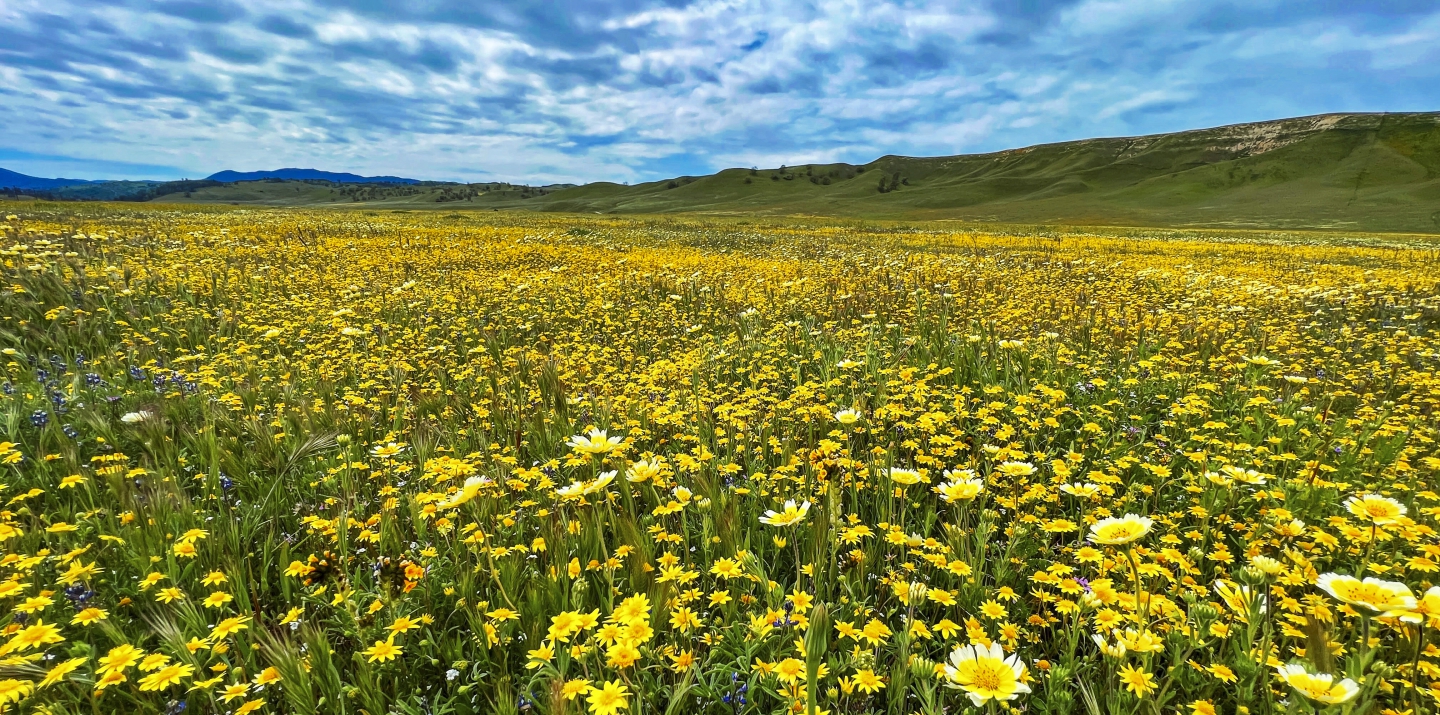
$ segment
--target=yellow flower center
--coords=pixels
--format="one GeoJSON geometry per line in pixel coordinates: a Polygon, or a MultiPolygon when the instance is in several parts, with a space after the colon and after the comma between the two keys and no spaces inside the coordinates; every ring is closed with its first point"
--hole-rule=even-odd
{"type": "Polygon", "coordinates": [[[982,667],[977,670],[974,679],[974,684],[977,689],[993,692],[999,688],[1001,684],[1001,678],[998,672],[992,667],[982,667]]]}

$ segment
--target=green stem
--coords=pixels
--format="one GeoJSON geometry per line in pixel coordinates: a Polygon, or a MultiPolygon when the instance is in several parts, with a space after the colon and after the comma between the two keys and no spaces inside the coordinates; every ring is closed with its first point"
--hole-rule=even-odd
{"type": "Polygon", "coordinates": [[[1133,546],[1127,545],[1125,551],[1128,559],[1132,568],[1132,576],[1134,580],[1135,602],[1136,613],[1140,618],[1139,626],[1142,632],[1148,628],[1148,598],[1142,605],[1141,596],[1141,583],[1138,571],[1138,563],[1134,555],[1133,546]]]}
{"type": "Polygon", "coordinates": [[[1419,677],[1419,664],[1425,640],[1424,635],[1425,622],[1423,620],[1415,626],[1415,655],[1412,663],[1411,680],[1412,685],[1411,689],[1414,712],[1418,715],[1423,715],[1423,708],[1420,696],[1419,677]]]}
{"type": "Polygon", "coordinates": [[[802,586],[803,582],[803,575],[801,559],[799,548],[799,539],[798,534],[792,536],[791,544],[795,562],[796,574],[795,589],[797,592],[803,590],[802,586]]]}
{"type": "Polygon", "coordinates": [[[1363,579],[1368,567],[1371,557],[1376,539],[1378,528],[1378,523],[1372,523],[1372,528],[1362,563],[1356,577],[1363,579]]]}

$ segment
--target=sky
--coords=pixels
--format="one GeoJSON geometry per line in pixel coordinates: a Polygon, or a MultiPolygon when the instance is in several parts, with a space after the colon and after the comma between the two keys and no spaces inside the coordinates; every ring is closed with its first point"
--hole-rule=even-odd
{"type": "Polygon", "coordinates": [[[983,0],[943,2],[864,0],[291,0],[0,0],[0,167],[42,177],[196,179],[217,171],[297,167],[442,180],[544,183],[635,182],[741,167],[845,161],[860,164],[887,154],[926,156],[984,152],[1070,139],[1147,134],[1329,112],[1440,111],[1440,1],[983,0]]]}

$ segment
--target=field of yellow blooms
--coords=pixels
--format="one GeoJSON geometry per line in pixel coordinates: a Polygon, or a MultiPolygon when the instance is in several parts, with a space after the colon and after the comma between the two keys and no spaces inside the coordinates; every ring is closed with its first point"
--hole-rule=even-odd
{"type": "Polygon", "coordinates": [[[800,221],[123,207],[11,203],[0,234],[0,362],[4,365],[0,503],[0,711],[58,713],[651,714],[1030,712],[1048,714],[1428,713],[1440,708],[1440,547],[1436,408],[1440,401],[1440,252],[1425,238],[1157,232],[981,232],[800,221]]]}

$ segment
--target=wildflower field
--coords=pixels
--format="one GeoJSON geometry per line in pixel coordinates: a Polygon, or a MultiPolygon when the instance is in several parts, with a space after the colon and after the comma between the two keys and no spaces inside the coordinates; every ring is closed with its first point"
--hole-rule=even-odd
{"type": "Polygon", "coordinates": [[[1440,244],[1420,237],[1179,232],[992,232],[801,221],[123,207],[10,203],[1,239],[0,364],[4,364],[0,545],[0,711],[58,713],[878,713],[1424,713],[1440,708],[1440,493],[1436,493],[1440,244]]]}

